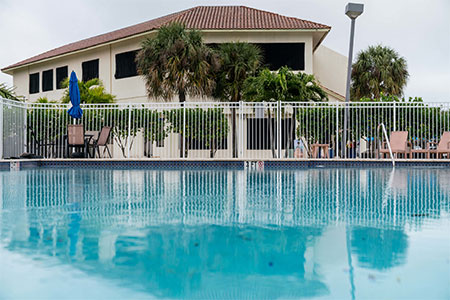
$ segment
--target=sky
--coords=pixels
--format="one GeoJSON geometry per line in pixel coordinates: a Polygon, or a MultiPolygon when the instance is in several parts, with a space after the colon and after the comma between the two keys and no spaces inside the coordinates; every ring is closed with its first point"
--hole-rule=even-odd
{"type": "MultiPolygon", "coordinates": [[[[11,0],[0,0],[0,26],[1,32],[0,55],[0,67],[2,68],[27,58],[69,43],[156,18],[168,14],[199,5],[242,5],[330,25],[332,29],[324,41],[324,45],[344,55],[348,55],[350,24],[350,20],[344,13],[347,0],[259,0],[235,1],[153,0],[128,0],[124,1],[104,0],[53,1],[47,0],[34,1],[11,0]]],[[[364,13],[356,20],[355,43],[355,54],[371,45],[380,44],[391,47],[407,60],[410,77],[404,93],[406,97],[422,97],[426,101],[435,101],[450,102],[450,0],[354,0],[358,3],[364,3],[364,13]]],[[[0,81],[12,86],[12,77],[0,72],[0,81]]]]}

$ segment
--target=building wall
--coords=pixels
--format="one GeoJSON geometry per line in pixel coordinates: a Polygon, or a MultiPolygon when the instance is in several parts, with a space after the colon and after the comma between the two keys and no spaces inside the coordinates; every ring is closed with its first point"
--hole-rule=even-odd
{"type": "MultiPolygon", "coordinates": [[[[337,94],[341,95],[345,98],[346,81],[347,71],[347,57],[336,52],[322,45],[320,45],[313,54],[313,72],[315,76],[319,81],[321,85],[337,94]]],[[[329,95],[330,101],[342,100],[335,95],[329,95]]]]}
{"type": "Polygon", "coordinates": [[[42,97],[46,97],[50,100],[60,100],[64,92],[64,89],[56,89],[56,68],[64,66],[68,66],[69,77],[72,70],[76,72],[78,78],[81,80],[82,74],[81,62],[87,61],[95,59],[99,59],[99,77],[103,82],[107,91],[111,91],[111,83],[109,79],[111,71],[110,58],[108,47],[102,47],[79,53],[69,55],[51,60],[38,63],[22,68],[18,70],[14,70],[13,77],[13,83],[16,88],[17,95],[25,96],[29,101],[33,102],[42,97]],[[53,68],[53,85],[54,89],[50,91],[42,92],[42,71],[48,70],[53,68]],[[39,71],[39,93],[29,94],[29,74],[37,73],[39,71]]]}
{"type": "MultiPolygon", "coordinates": [[[[137,76],[128,78],[114,79],[115,69],[115,55],[124,52],[139,49],[141,41],[146,37],[140,36],[78,52],[28,66],[13,71],[13,81],[17,94],[23,96],[27,99],[32,102],[36,101],[39,97],[46,97],[50,100],[57,100],[61,99],[64,89],[56,90],[56,68],[67,65],[69,74],[73,69],[80,80],[82,76],[82,71],[81,66],[82,62],[99,58],[99,77],[108,92],[116,96],[117,102],[139,102],[156,101],[156,99],[149,99],[146,95],[145,84],[141,76],[137,76]],[[53,82],[54,89],[52,91],[42,92],[42,72],[49,69],[54,69],[53,82]],[[39,93],[29,94],[29,74],[40,72],[39,93]]],[[[314,72],[315,53],[313,57],[313,32],[265,31],[258,32],[232,31],[209,31],[203,33],[205,43],[221,43],[235,41],[242,41],[256,43],[296,43],[301,42],[305,43],[305,68],[304,72],[311,74],[314,72]]],[[[188,101],[196,101],[213,100],[211,99],[194,99],[188,98],[188,101]]]]}

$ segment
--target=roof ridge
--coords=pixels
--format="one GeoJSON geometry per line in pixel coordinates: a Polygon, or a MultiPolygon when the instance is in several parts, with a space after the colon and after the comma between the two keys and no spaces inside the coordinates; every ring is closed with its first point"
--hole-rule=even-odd
{"type": "Polygon", "coordinates": [[[267,13],[272,15],[275,16],[292,19],[293,20],[298,20],[322,26],[330,27],[330,26],[316,22],[308,20],[295,17],[282,15],[282,14],[264,10],[262,9],[258,9],[256,8],[243,5],[240,5],[240,7],[246,8],[251,10],[256,11],[267,13]]]}
{"type": "Polygon", "coordinates": [[[321,26],[329,27],[331,26],[320,23],[304,19],[298,18],[299,17],[286,16],[279,13],[268,11],[269,10],[260,9],[244,5],[200,5],[189,8],[183,11],[183,15],[184,14],[188,11],[199,8],[203,8],[224,7],[230,7],[230,8],[234,7],[238,7],[247,9],[258,12],[262,12],[275,16],[284,18],[288,18],[292,20],[298,20],[321,26]]]}

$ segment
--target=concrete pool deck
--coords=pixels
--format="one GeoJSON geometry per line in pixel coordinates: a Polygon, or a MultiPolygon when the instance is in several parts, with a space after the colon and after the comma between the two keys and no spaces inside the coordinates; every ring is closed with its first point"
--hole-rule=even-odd
{"type": "MultiPolygon", "coordinates": [[[[220,168],[243,169],[260,169],[299,168],[330,167],[392,167],[392,160],[388,159],[300,159],[286,158],[288,159],[210,159],[206,160],[201,158],[173,159],[145,158],[147,159],[22,159],[0,160],[0,170],[14,170],[44,168],[78,168],[82,167],[93,168],[101,167],[108,168],[129,168],[144,169],[148,168],[181,169],[201,169],[220,168]]],[[[398,167],[418,166],[423,167],[450,167],[450,159],[396,159],[395,162],[398,167]]]]}

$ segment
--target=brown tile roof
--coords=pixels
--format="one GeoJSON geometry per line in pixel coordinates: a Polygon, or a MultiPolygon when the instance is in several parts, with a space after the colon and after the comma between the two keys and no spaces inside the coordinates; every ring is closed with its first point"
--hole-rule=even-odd
{"type": "Polygon", "coordinates": [[[193,8],[185,10],[155,19],[114,31],[96,36],[59,47],[11,65],[2,69],[3,71],[24,65],[75,51],[84,49],[139,34],[154,30],[171,22],[180,22],[185,24],[186,28],[190,29],[209,30],[249,30],[264,29],[268,30],[279,29],[330,29],[331,27],[321,24],[296,18],[284,16],[274,13],[243,6],[198,6],[193,8]]]}

